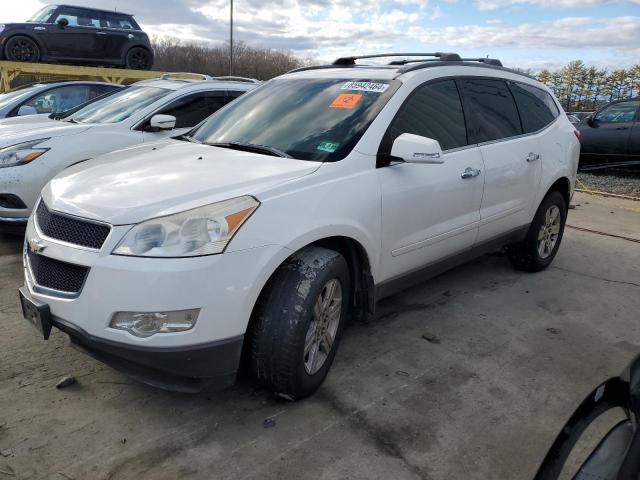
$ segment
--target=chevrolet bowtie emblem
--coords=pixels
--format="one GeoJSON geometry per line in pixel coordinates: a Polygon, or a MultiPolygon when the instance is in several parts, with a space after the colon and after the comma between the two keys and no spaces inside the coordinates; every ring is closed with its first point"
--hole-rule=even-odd
{"type": "Polygon", "coordinates": [[[45,245],[37,239],[30,239],[28,242],[29,248],[32,253],[37,253],[41,252],[46,249],[46,245],[45,245]]]}

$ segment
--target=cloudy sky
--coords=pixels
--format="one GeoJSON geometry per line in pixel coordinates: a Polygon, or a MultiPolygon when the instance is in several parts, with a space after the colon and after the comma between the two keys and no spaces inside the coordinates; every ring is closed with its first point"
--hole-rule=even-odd
{"type": "MultiPolygon", "coordinates": [[[[499,58],[508,66],[527,68],[555,67],[574,59],[581,59],[590,64],[607,67],[629,66],[640,60],[640,0],[306,0],[235,0],[236,38],[251,44],[291,50],[300,55],[318,60],[329,60],[341,55],[387,51],[454,51],[467,56],[489,56],[499,58]]],[[[65,3],[116,9],[135,14],[137,20],[149,34],[174,37],[190,41],[218,43],[228,39],[229,0],[70,0],[65,3]]],[[[4,0],[0,15],[0,22],[20,21],[27,18],[43,5],[55,3],[55,0],[4,0]]]]}

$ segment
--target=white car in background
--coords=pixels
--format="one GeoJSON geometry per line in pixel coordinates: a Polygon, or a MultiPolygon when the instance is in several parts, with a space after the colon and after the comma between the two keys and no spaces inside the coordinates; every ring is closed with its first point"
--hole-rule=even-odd
{"type": "Polygon", "coordinates": [[[43,186],[61,170],[108,152],[185,133],[213,113],[260,83],[256,80],[237,77],[216,77],[201,76],[198,80],[184,76],[167,74],[160,79],[141,81],[97,100],[61,118],[53,119],[43,115],[0,120],[0,228],[9,231],[21,225],[25,225],[43,186]]]}
{"type": "Polygon", "coordinates": [[[24,254],[25,286],[20,289],[24,315],[48,338],[52,325],[68,334],[74,343],[101,360],[154,385],[183,390],[233,382],[243,352],[256,380],[290,400],[313,394],[328,373],[348,315],[372,314],[377,300],[478,255],[505,247],[514,266],[526,271],[540,271],[550,265],[560,245],[578,164],[579,142],[575,130],[546,86],[528,76],[502,67],[494,60],[464,61],[456,54],[437,54],[440,59],[378,66],[355,65],[355,58],[340,58],[335,65],[310,67],[275,78],[216,113],[185,136],[115,152],[61,173],[42,190],[42,197],[27,225],[24,254]]]}
{"type": "Polygon", "coordinates": [[[43,114],[61,114],[88,102],[95,98],[124,87],[111,83],[88,81],[55,81],[53,82],[43,82],[22,86],[7,92],[0,94],[0,118],[8,118],[20,116],[43,114]]]}

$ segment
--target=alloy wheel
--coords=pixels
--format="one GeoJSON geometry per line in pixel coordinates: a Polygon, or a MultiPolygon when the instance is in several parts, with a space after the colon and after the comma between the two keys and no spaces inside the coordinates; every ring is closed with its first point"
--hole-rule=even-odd
{"type": "Polygon", "coordinates": [[[544,259],[550,256],[553,251],[558,239],[560,231],[561,216],[559,207],[556,205],[552,205],[546,212],[544,218],[544,222],[539,231],[538,238],[538,253],[540,257],[544,259]]]}
{"type": "Polygon", "coordinates": [[[315,303],[311,321],[305,338],[304,357],[304,365],[306,373],[312,376],[319,371],[326,361],[333,347],[340,322],[342,307],[342,287],[338,279],[331,279],[324,286],[315,303]]]}

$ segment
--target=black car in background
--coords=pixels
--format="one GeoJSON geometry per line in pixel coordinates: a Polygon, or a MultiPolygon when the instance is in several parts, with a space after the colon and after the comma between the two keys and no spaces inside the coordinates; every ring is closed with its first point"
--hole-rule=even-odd
{"type": "Polygon", "coordinates": [[[631,99],[615,101],[605,106],[582,121],[578,128],[581,134],[580,170],[592,170],[613,167],[628,166],[640,167],[640,97],[631,99]]]}
{"type": "Polygon", "coordinates": [[[43,8],[25,23],[13,23],[0,25],[0,57],[12,61],[62,63],[120,66],[132,69],[150,70],[153,64],[153,52],[148,35],[144,33],[131,15],[118,12],[64,5],[50,5],[43,8]]]}

